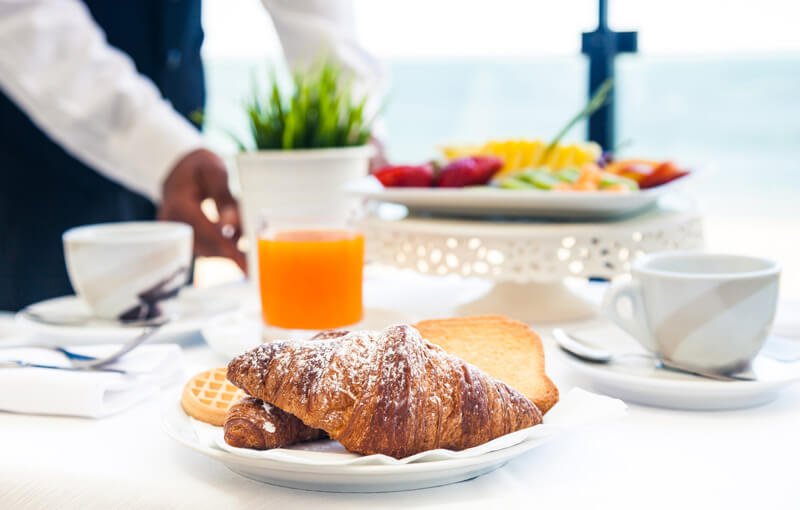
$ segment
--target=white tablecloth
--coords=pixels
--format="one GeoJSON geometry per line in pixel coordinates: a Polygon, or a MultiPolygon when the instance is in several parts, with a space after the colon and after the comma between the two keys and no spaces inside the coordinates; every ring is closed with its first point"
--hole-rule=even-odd
{"type": "MultiPolygon", "coordinates": [[[[778,400],[759,408],[721,412],[687,412],[630,405],[629,415],[619,421],[585,429],[527,453],[494,472],[470,481],[437,488],[389,494],[339,494],[312,492],[270,486],[240,477],[215,461],[178,444],[161,431],[159,399],[151,400],[119,415],[99,420],[0,413],[0,508],[184,508],[188,509],[257,508],[632,508],[800,508],[797,465],[800,460],[800,384],[783,392],[778,400]]],[[[185,346],[186,376],[227,361],[206,348],[199,336],[185,346]]],[[[569,372],[562,355],[546,338],[548,371],[563,392],[584,383],[569,372]]]]}

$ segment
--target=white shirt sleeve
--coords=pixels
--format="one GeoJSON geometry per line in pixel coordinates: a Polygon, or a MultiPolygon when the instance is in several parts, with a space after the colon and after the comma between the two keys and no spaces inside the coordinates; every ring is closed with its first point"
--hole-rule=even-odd
{"type": "Polygon", "coordinates": [[[203,145],[199,132],[164,100],[153,83],[137,72],[130,57],[110,46],[84,5],[76,0],[0,0],[0,88],[51,138],[75,157],[107,177],[156,201],[160,200],[162,183],[168,171],[187,153],[203,145]]]}
{"type": "Polygon", "coordinates": [[[294,66],[307,64],[327,53],[338,60],[344,67],[350,69],[356,77],[356,95],[369,94],[371,99],[367,105],[367,116],[376,114],[381,105],[385,91],[387,79],[385,71],[377,59],[361,46],[357,38],[353,8],[351,0],[261,0],[269,13],[279,37],[285,55],[290,65],[294,66]]]}

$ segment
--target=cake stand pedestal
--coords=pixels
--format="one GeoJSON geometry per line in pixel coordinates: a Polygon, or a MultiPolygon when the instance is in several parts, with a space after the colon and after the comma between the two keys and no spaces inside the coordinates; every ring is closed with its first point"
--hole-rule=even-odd
{"type": "Polygon", "coordinates": [[[597,314],[596,308],[569,289],[565,282],[568,278],[609,279],[629,272],[631,261],[642,254],[667,250],[693,250],[703,248],[702,219],[693,202],[685,197],[665,197],[655,207],[640,215],[622,220],[598,222],[556,222],[513,220],[494,221],[450,219],[401,215],[393,217],[376,213],[364,219],[362,227],[367,236],[367,260],[433,275],[457,274],[466,277],[479,277],[494,281],[494,286],[489,292],[473,301],[459,304],[458,313],[465,315],[501,313],[528,322],[564,321],[590,318],[597,314]]]}
{"type": "Polygon", "coordinates": [[[502,281],[496,283],[486,294],[472,301],[459,305],[456,309],[458,315],[463,316],[494,314],[502,314],[528,322],[563,322],[595,317],[597,313],[596,306],[570,290],[564,282],[538,282],[520,283],[509,281],[502,281]]]}

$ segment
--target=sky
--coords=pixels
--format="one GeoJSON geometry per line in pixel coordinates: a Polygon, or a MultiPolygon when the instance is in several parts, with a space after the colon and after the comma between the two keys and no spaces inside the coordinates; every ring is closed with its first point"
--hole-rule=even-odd
{"type": "MultiPolygon", "coordinates": [[[[495,56],[499,55],[534,56],[575,55],[580,49],[580,32],[593,29],[596,24],[596,0],[353,0],[359,40],[373,53],[381,57],[495,56]]],[[[680,55],[776,53],[800,53],[800,0],[609,0],[609,22],[615,30],[639,30],[639,49],[641,53],[657,55],[680,55]]],[[[203,18],[206,35],[203,51],[206,57],[247,58],[279,54],[280,46],[267,13],[258,0],[204,0],[203,18]]]]}

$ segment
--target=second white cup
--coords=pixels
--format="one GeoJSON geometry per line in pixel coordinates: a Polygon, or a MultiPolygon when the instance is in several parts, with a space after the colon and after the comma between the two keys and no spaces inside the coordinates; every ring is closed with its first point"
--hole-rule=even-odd
{"type": "Polygon", "coordinates": [[[664,252],[640,257],[633,263],[630,281],[612,284],[607,293],[603,307],[606,315],[635,338],[648,350],[670,360],[692,367],[723,373],[744,370],[764,344],[773,321],[778,299],[780,266],[772,260],[754,257],[693,252],[664,252]],[[624,300],[630,301],[630,314],[624,314],[620,308],[624,300]]]}

